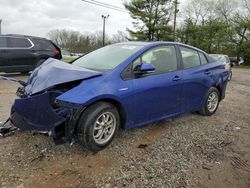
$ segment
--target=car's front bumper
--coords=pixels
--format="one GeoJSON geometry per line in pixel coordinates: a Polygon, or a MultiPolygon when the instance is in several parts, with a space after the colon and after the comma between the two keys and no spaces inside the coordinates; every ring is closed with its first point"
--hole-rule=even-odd
{"type": "Polygon", "coordinates": [[[16,99],[12,107],[11,112],[10,121],[11,119],[12,124],[22,130],[28,131],[43,132],[47,132],[52,134],[52,136],[55,132],[55,128],[59,125],[66,121],[66,120],[69,116],[71,112],[71,110],[66,108],[55,108],[51,105],[50,98],[50,92],[45,92],[45,93],[34,96],[29,96],[25,98],[16,99]]]}

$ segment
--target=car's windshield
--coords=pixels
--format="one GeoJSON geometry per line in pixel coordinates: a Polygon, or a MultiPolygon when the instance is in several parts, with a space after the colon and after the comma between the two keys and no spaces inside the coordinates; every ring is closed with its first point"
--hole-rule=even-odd
{"type": "Polygon", "coordinates": [[[116,45],[112,45],[101,48],[90,53],[74,61],[73,64],[85,68],[99,71],[103,72],[114,69],[117,66],[125,60],[143,47],[142,45],[138,45],[118,44],[114,44],[116,45]]]}

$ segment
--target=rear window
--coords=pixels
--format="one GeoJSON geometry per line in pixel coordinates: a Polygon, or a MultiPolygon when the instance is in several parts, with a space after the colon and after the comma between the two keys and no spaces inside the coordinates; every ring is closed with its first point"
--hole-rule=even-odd
{"type": "Polygon", "coordinates": [[[0,37],[0,48],[6,48],[7,46],[7,42],[6,37],[0,37]]]}
{"type": "Polygon", "coordinates": [[[22,38],[8,37],[8,41],[10,45],[10,48],[28,48],[32,47],[32,46],[31,42],[27,39],[26,38],[22,38]]]}
{"type": "Polygon", "coordinates": [[[197,66],[198,66],[202,63],[200,63],[200,59],[199,55],[197,51],[189,48],[184,47],[180,47],[182,57],[183,61],[183,64],[184,68],[189,68],[197,66]]]}
{"type": "Polygon", "coordinates": [[[37,39],[33,38],[32,40],[35,46],[34,47],[35,49],[40,50],[54,50],[56,49],[52,42],[48,40],[42,39],[37,39]]]}
{"type": "Polygon", "coordinates": [[[207,64],[208,62],[204,54],[200,52],[199,51],[200,61],[201,59],[201,64],[207,64]]]}

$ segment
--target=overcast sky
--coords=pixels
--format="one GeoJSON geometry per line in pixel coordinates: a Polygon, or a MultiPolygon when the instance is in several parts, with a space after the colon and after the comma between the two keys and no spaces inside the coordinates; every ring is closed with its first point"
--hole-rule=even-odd
{"type": "MultiPolygon", "coordinates": [[[[40,36],[46,36],[47,32],[53,29],[63,28],[76,30],[82,32],[93,32],[97,30],[102,30],[102,22],[101,15],[104,14],[104,15],[111,14],[107,22],[107,33],[116,33],[117,30],[121,30],[125,31],[126,27],[130,27],[132,21],[129,14],[105,8],[100,7],[85,3],[80,0],[0,0],[0,19],[3,19],[2,26],[2,33],[5,34],[9,33],[24,34],[40,36]]],[[[101,1],[117,6],[123,7],[121,0],[101,0],[101,1]]]]}
{"type": "MultiPolygon", "coordinates": [[[[50,30],[63,28],[75,30],[82,32],[93,32],[102,30],[102,21],[101,16],[102,14],[106,15],[109,14],[110,16],[108,20],[106,29],[108,34],[114,34],[119,30],[126,31],[126,28],[132,28],[132,20],[128,13],[119,12],[114,10],[109,9],[96,6],[83,2],[80,0],[0,0],[0,19],[3,19],[2,26],[2,33],[5,34],[11,33],[33,35],[37,36],[46,37],[46,35],[50,30]]],[[[123,0],[99,0],[99,1],[113,5],[118,6],[123,8],[122,4],[123,0]]]]}

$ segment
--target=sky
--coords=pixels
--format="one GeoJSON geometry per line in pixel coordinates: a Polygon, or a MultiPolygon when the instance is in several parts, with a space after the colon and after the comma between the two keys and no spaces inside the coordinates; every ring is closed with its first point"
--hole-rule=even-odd
{"type": "MultiPolygon", "coordinates": [[[[105,8],[92,5],[79,0],[0,0],[0,19],[2,19],[2,34],[22,34],[46,37],[49,31],[55,29],[69,29],[78,31],[82,33],[100,31],[102,30],[102,20],[101,15],[110,15],[106,23],[106,29],[108,34],[115,34],[119,30],[126,31],[126,28],[132,28],[132,20],[129,14],[105,8]]],[[[99,0],[99,1],[113,5],[118,6],[123,8],[122,0],[99,0]]]]}
{"type": "MultiPolygon", "coordinates": [[[[80,0],[0,0],[0,19],[2,19],[2,33],[7,34],[11,33],[33,35],[42,37],[46,37],[48,31],[55,29],[70,29],[82,32],[82,33],[89,32],[94,32],[102,29],[102,20],[101,15],[110,15],[106,23],[106,27],[107,33],[112,34],[116,33],[118,30],[125,31],[127,27],[132,27],[132,20],[127,12],[125,13],[109,9],[96,6],[83,2],[80,0]]],[[[123,9],[122,1],[120,0],[102,0],[100,1],[117,6],[122,7],[123,9]]]]}

